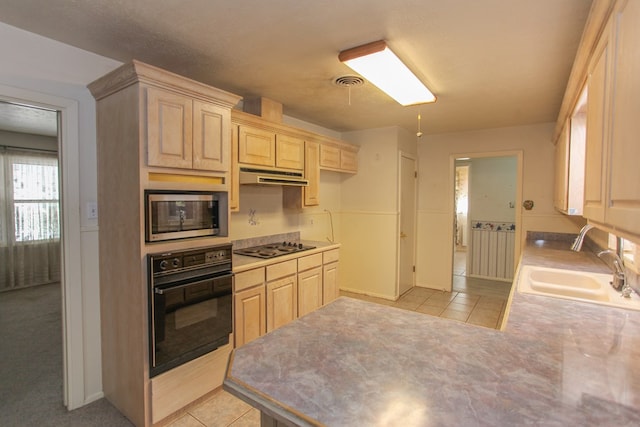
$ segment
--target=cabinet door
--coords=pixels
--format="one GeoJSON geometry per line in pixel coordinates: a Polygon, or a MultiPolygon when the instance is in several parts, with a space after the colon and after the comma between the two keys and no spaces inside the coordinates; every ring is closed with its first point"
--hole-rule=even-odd
{"type": "Polygon", "coordinates": [[[307,141],[305,144],[305,177],[309,182],[308,186],[303,187],[304,202],[304,206],[315,206],[319,205],[320,168],[319,167],[320,144],[316,142],[311,142],[307,141]]]}
{"type": "Polygon", "coordinates": [[[569,126],[566,122],[556,143],[555,150],[555,178],[554,201],[554,207],[561,212],[567,212],[568,204],[568,187],[569,165],[569,136],[568,132],[569,126]]]}
{"type": "Polygon", "coordinates": [[[238,292],[234,296],[235,320],[235,327],[234,331],[236,348],[266,333],[265,298],[265,286],[258,286],[253,288],[248,289],[238,292]]]}
{"type": "Polygon", "coordinates": [[[322,279],[322,267],[318,267],[299,273],[298,274],[298,316],[300,317],[315,310],[321,306],[323,297],[322,288],[323,284],[322,279]]]}
{"type": "Polygon", "coordinates": [[[320,148],[320,166],[335,169],[340,169],[340,148],[323,144],[322,144],[320,148]]]}
{"type": "Polygon", "coordinates": [[[192,165],[193,169],[212,171],[227,172],[229,168],[230,154],[229,133],[230,113],[229,109],[212,104],[194,100],[193,105],[194,122],[193,123],[193,161],[192,165]]]}
{"type": "Polygon", "coordinates": [[[155,166],[192,169],[192,137],[193,115],[193,103],[191,98],[164,90],[150,87],[146,89],[147,101],[146,121],[147,135],[147,165],[155,166]]]}
{"type": "Polygon", "coordinates": [[[610,80],[610,65],[611,59],[610,36],[610,27],[607,26],[593,56],[589,67],[588,84],[587,121],[585,157],[585,187],[583,216],[598,222],[604,222],[604,218],[606,203],[606,173],[608,136],[608,126],[610,90],[609,86],[610,80]]]}
{"type": "Polygon", "coordinates": [[[345,171],[352,172],[357,172],[357,157],[356,153],[346,150],[341,150],[340,157],[340,168],[345,171]]]}
{"type": "Polygon", "coordinates": [[[304,140],[286,135],[276,135],[276,166],[280,168],[284,168],[302,170],[304,167],[304,157],[305,151],[304,144],[304,140]]]}
{"type": "Polygon", "coordinates": [[[640,169],[638,165],[640,156],[640,1],[628,1],[622,3],[620,8],[614,16],[616,25],[616,45],[615,65],[613,69],[613,77],[614,85],[611,112],[611,134],[609,168],[609,193],[606,219],[606,223],[618,229],[640,235],[640,169]]]}
{"type": "Polygon", "coordinates": [[[231,150],[230,173],[229,197],[228,201],[230,212],[239,212],[239,181],[238,158],[238,126],[232,123],[231,130],[231,150]]]}
{"type": "Polygon", "coordinates": [[[275,167],[275,162],[276,149],[275,142],[275,133],[260,129],[244,126],[239,126],[239,132],[238,159],[240,163],[244,163],[257,165],[275,167]]]}
{"type": "Polygon", "coordinates": [[[323,305],[328,303],[334,300],[339,296],[338,275],[338,262],[334,262],[329,264],[325,264],[323,267],[323,305]]]}
{"type": "Polygon", "coordinates": [[[295,275],[267,283],[267,333],[294,320],[297,316],[297,283],[296,276],[295,275]]]}

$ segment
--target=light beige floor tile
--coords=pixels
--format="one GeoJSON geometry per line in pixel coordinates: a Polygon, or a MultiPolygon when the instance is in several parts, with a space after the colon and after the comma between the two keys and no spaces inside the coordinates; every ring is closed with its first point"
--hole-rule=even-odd
{"type": "Polygon", "coordinates": [[[441,313],[439,317],[453,320],[457,320],[463,322],[465,322],[469,316],[469,314],[467,313],[454,310],[447,308],[441,313]]]}
{"type": "Polygon", "coordinates": [[[496,311],[480,309],[476,308],[471,313],[467,321],[470,323],[479,324],[476,322],[481,322],[489,324],[492,324],[494,328],[497,324],[498,320],[500,316],[500,312],[496,311]]]}
{"type": "Polygon", "coordinates": [[[477,295],[472,295],[463,293],[459,293],[453,298],[452,302],[474,306],[475,306],[477,302],[481,297],[477,295]]]}
{"type": "Polygon", "coordinates": [[[450,301],[458,295],[458,293],[456,292],[437,292],[428,297],[429,300],[441,300],[450,301]]]}
{"type": "Polygon", "coordinates": [[[435,299],[429,298],[421,305],[424,306],[429,306],[438,307],[443,309],[451,302],[447,299],[435,299]]]}
{"type": "Polygon", "coordinates": [[[444,311],[445,307],[437,306],[433,306],[424,304],[418,307],[417,307],[415,311],[426,314],[434,316],[438,316],[444,311]]]}
{"type": "Polygon", "coordinates": [[[416,302],[420,303],[418,305],[422,304],[428,297],[428,296],[421,295],[417,295],[410,293],[409,293],[402,296],[397,300],[399,301],[416,302]]]}
{"type": "Polygon", "coordinates": [[[463,313],[470,314],[474,307],[472,303],[472,305],[457,303],[455,299],[446,307],[446,310],[451,310],[458,311],[463,313]]]}
{"type": "Polygon", "coordinates": [[[166,427],[203,427],[205,426],[195,418],[189,414],[185,414],[185,415],[173,422],[167,425],[166,427]]]}
{"type": "Polygon", "coordinates": [[[427,288],[419,287],[413,287],[409,292],[408,290],[407,294],[427,297],[437,292],[436,290],[427,288]]]}
{"type": "Polygon", "coordinates": [[[505,306],[506,300],[502,298],[490,297],[486,296],[482,296],[478,301],[476,307],[489,310],[501,311],[504,306],[505,306]]]}
{"type": "Polygon", "coordinates": [[[421,305],[421,301],[410,301],[412,300],[406,301],[399,300],[392,304],[393,307],[400,308],[402,309],[415,311],[417,307],[421,305]]]}
{"type": "Polygon", "coordinates": [[[221,391],[188,412],[207,427],[225,427],[241,417],[249,411],[252,407],[246,403],[236,398],[225,391],[221,391]]]}
{"type": "Polygon", "coordinates": [[[471,319],[470,317],[466,322],[466,323],[474,325],[479,326],[496,329],[498,323],[497,322],[490,319],[478,318],[471,319]]]}
{"type": "Polygon", "coordinates": [[[261,427],[260,412],[258,409],[253,408],[248,412],[240,418],[232,423],[229,427],[261,427]]]}

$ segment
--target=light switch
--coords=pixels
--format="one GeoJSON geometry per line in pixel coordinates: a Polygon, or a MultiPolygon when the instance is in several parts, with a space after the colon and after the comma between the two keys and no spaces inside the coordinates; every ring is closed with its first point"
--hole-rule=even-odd
{"type": "Polygon", "coordinates": [[[98,211],[97,202],[88,202],[87,205],[87,219],[97,219],[98,217],[98,211]]]}

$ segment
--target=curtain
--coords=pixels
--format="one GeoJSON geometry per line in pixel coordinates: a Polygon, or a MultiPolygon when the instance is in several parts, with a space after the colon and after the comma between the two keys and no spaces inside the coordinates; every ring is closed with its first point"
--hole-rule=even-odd
{"type": "Polygon", "coordinates": [[[58,159],[55,153],[38,152],[14,149],[1,149],[0,154],[0,178],[4,184],[0,190],[0,291],[25,287],[60,281],[60,232],[58,159]]]}

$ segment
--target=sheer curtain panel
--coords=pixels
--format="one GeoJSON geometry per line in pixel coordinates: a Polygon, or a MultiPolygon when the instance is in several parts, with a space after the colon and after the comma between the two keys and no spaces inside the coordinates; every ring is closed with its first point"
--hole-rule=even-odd
{"type": "Polygon", "coordinates": [[[0,263],[0,291],[60,281],[60,230],[58,161],[56,153],[50,153],[12,149],[1,149],[0,154],[0,175],[4,184],[0,191],[0,255],[3,259],[0,263]]]}

